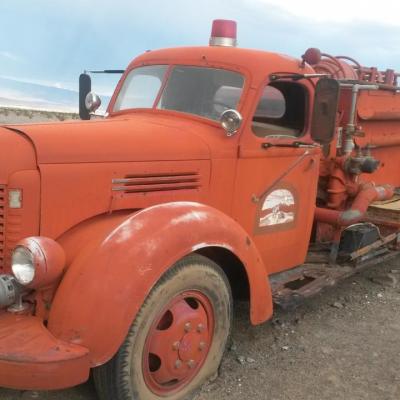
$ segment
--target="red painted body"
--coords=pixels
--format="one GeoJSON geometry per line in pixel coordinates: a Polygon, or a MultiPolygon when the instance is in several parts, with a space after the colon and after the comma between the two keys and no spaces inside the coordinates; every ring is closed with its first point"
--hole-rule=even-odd
{"type": "MultiPolygon", "coordinates": [[[[400,143],[400,95],[394,91],[364,91],[359,96],[357,121],[362,124],[365,135],[356,139],[358,146],[373,145],[372,153],[381,163],[381,168],[370,174],[362,174],[362,181],[347,172],[345,166],[350,155],[337,154],[337,134],[328,148],[314,146],[310,131],[316,79],[303,79],[300,84],[306,94],[305,127],[300,136],[280,135],[261,137],[252,132],[252,119],[265,87],[274,73],[312,74],[316,72],[335,72],[332,62],[319,63],[318,56],[312,59],[317,63],[313,67],[297,59],[277,54],[245,49],[212,46],[208,47],[169,49],[147,52],[132,61],[118,84],[104,120],[0,127],[0,178],[2,201],[1,272],[9,272],[11,251],[19,241],[31,236],[42,236],[57,240],[65,253],[66,259],[63,277],[28,296],[33,306],[23,316],[0,310],[0,386],[28,389],[53,389],[75,385],[87,379],[90,368],[105,363],[116,353],[144,300],[161,276],[180,259],[194,252],[230,253],[244,269],[246,278],[242,284],[249,287],[251,322],[257,325],[271,317],[273,309],[269,275],[296,267],[305,261],[312,234],[313,224],[330,223],[333,232],[330,239],[334,240],[334,231],[362,219],[371,201],[392,197],[394,186],[400,186],[398,147],[400,143]],[[150,65],[174,65],[224,69],[242,74],[246,82],[237,109],[243,117],[243,124],[235,135],[228,137],[218,121],[180,112],[156,109],[131,109],[114,112],[114,106],[124,81],[134,68],[150,65]],[[8,193],[13,189],[23,189],[23,208],[8,208],[8,193]],[[344,219],[345,210],[358,211],[357,217],[344,219]],[[299,140],[308,147],[289,146],[299,140]]],[[[385,85],[394,85],[395,75],[374,73],[363,69],[360,77],[348,62],[340,60],[338,78],[365,79],[367,75],[385,85]]],[[[349,90],[342,90],[336,128],[344,127],[348,117],[349,90]]],[[[238,265],[227,265],[224,269],[228,275],[238,265]]],[[[229,35],[234,36],[233,28],[226,26],[229,35]]]]}

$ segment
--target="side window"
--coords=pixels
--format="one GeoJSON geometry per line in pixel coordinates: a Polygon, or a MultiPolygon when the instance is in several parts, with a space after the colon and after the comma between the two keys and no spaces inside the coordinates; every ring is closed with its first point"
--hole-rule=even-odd
{"type": "Polygon", "coordinates": [[[305,127],[306,110],[307,100],[306,89],[301,85],[294,82],[281,81],[271,83],[265,87],[252,120],[252,127],[253,131],[256,135],[261,137],[270,136],[277,136],[281,135],[297,137],[302,135],[305,127]]]}

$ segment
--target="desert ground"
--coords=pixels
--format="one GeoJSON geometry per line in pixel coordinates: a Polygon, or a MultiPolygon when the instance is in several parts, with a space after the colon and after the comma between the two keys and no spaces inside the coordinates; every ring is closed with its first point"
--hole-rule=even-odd
{"type": "MultiPolygon", "coordinates": [[[[194,396],[194,400],[240,400],[245,399],[288,400],[400,400],[400,259],[397,258],[364,271],[304,302],[295,310],[276,310],[272,320],[256,327],[250,325],[248,321],[248,303],[236,303],[232,339],[221,366],[218,378],[207,384],[194,396]]],[[[0,389],[0,400],[15,400],[23,398],[33,398],[51,400],[97,400],[92,381],[81,386],[63,391],[49,392],[28,392],[0,389]]],[[[33,114],[32,118],[9,110],[6,117],[0,109],[0,122],[16,122],[23,116],[23,122],[37,121],[49,116],[33,114]]],[[[74,115],[52,115],[52,120],[67,119],[74,115]]]]}
{"type": "Polygon", "coordinates": [[[64,121],[65,120],[77,119],[80,117],[74,113],[59,112],[40,110],[31,110],[18,108],[4,107],[0,107],[0,124],[28,123],[36,123],[45,121],[48,122],[64,121]]]}

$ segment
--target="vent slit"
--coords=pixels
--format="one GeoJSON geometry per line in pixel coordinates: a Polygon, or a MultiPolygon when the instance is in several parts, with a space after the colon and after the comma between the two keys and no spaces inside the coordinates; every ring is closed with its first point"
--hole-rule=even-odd
{"type": "Polygon", "coordinates": [[[200,177],[198,173],[194,172],[177,172],[175,173],[171,173],[141,174],[143,175],[133,174],[127,175],[123,178],[113,179],[112,182],[113,186],[112,190],[114,191],[128,193],[146,193],[167,191],[188,190],[197,190],[200,186],[200,177]]]}

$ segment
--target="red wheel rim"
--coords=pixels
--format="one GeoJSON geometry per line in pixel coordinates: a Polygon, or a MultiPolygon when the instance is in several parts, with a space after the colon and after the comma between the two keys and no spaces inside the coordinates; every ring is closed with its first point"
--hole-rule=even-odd
{"type": "Polygon", "coordinates": [[[210,349],[214,331],[214,314],[212,305],[207,296],[197,291],[186,291],[174,297],[164,309],[158,314],[150,328],[146,339],[142,361],[144,380],[151,391],[157,395],[166,396],[178,392],[195,378],[206,360],[210,349]]]}

